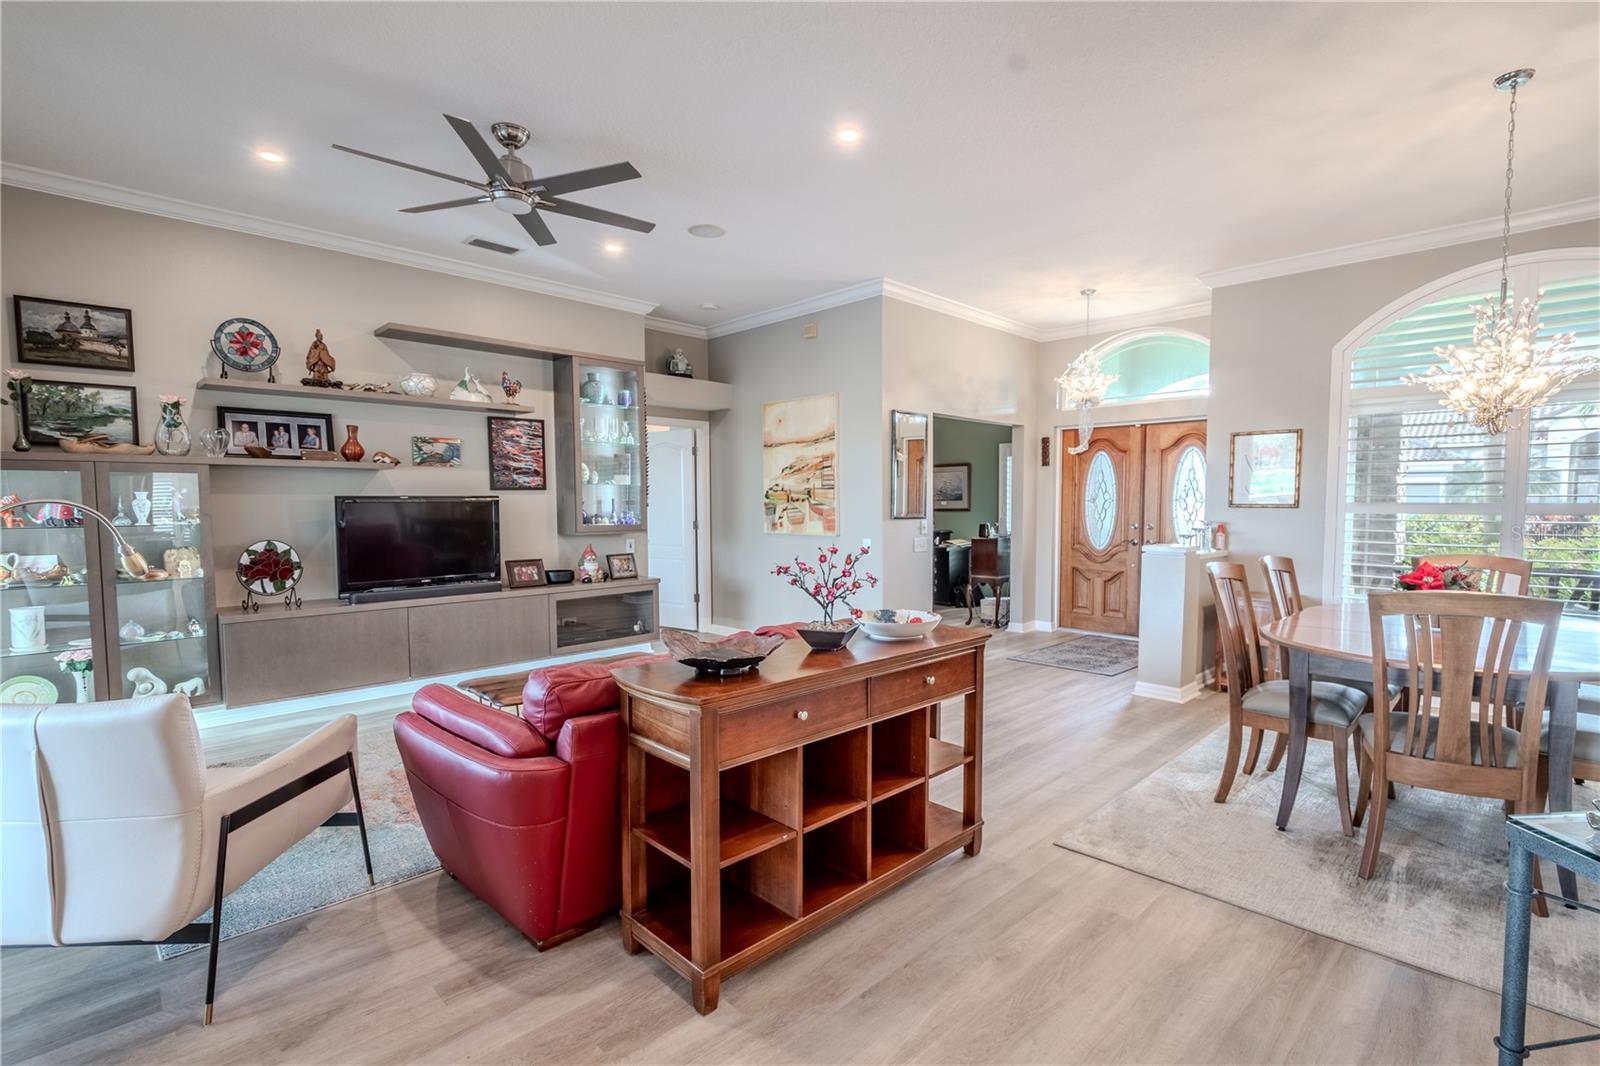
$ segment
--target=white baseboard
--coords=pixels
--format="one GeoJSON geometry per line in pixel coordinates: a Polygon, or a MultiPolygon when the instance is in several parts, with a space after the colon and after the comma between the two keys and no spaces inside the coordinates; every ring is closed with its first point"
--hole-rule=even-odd
{"type": "Polygon", "coordinates": [[[1180,687],[1162,685],[1141,681],[1136,682],[1132,693],[1136,696],[1176,703],[1186,703],[1198,697],[1205,689],[1204,681],[1197,678],[1180,687]]]}
{"type": "Polygon", "coordinates": [[[1051,632],[1056,628],[1053,624],[1044,620],[1036,619],[1021,623],[1013,622],[1008,627],[1008,632],[1051,632]]]}

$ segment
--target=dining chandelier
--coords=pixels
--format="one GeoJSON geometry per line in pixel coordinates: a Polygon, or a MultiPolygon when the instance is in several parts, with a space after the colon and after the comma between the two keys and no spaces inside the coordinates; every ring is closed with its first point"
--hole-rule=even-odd
{"type": "MultiPolygon", "coordinates": [[[[1057,388],[1056,408],[1063,411],[1076,410],[1078,417],[1076,445],[1067,449],[1068,454],[1077,455],[1087,450],[1092,429],[1092,409],[1104,399],[1110,386],[1118,380],[1118,376],[1104,373],[1101,363],[1101,355],[1095,346],[1080,353],[1055,380],[1057,388]]],[[[1096,290],[1087,287],[1080,292],[1085,299],[1085,336],[1090,334],[1090,303],[1096,290]]]]}
{"type": "Polygon", "coordinates": [[[1600,367],[1595,355],[1570,353],[1576,334],[1562,333],[1539,345],[1539,293],[1524,299],[1517,307],[1509,297],[1509,243],[1511,224],[1513,167],[1518,89],[1530,81],[1536,71],[1525,68],[1502,74],[1493,83],[1496,89],[1510,94],[1503,216],[1500,290],[1498,300],[1491,296],[1474,308],[1473,342],[1469,348],[1452,345],[1434,348],[1442,361],[1421,374],[1406,375],[1405,383],[1425,386],[1440,396],[1440,404],[1461,414],[1493,436],[1517,425],[1532,410],[1575,379],[1600,367]]]}

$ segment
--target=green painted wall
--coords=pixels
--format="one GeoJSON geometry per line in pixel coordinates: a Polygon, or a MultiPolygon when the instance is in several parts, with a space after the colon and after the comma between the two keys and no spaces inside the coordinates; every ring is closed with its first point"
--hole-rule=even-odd
{"type": "MultiPolygon", "coordinates": [[[[970,463],[972,510],[968,511],[932,511],[930,529],[950,529],[956,538],[976,537],[979,522],[999,522],[999,446],[1012,441],[1012,427],[935,416],[932,420],[934,465],[953,463],[970,463]]],[[[1013,484],[1013,501],[1018,488],[1013,484]]]]}

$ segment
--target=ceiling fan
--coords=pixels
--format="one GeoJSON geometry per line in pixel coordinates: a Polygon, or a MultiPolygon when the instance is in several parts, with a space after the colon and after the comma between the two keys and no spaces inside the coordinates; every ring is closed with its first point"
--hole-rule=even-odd
{"type": "Polygon", "coordinates": [[[422,213],[490,203],[497,209],[516,216],[523,229],[541,246],[556,244],[556,239],[539,213],[549,212],[649,234],[655,228],[654,223],[559,198],[566,194],[641,177],[632,163],[624,162],[535,179],[532,169],[515,154],[531,139],[527,127],[507,122],[495,122],[490,129],[506,152],[499,157],[470,121],[446,114],[445,118],[485,172],[485,181],[476,181],[338,144],[331,145],[337,150],[466,185],[479,192],[473,197],[400,209],[405,213],[422,213]]]}

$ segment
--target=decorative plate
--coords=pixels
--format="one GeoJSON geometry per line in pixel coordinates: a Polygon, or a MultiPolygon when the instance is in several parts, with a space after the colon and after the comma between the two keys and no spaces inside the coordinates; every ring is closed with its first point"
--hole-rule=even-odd
{"type": "Polygon", "coordinates": [[[0,686],[0,703],[31,705],[42,704],[53,704],[59,702],[59,691],[55,685],[46,678],[32,675],[20,675],[12,678],[0,686]]]}
{"type": "Polygon", "coordinates": [[[897,641],[922,639],[941,623],[941,616],[930,611],[884,609],[868,612],[857,621],[870,638],[882,641],[897,641]]]}
{"type": "Polygon", "coordinates": [[[236,575],[241,585],[251,593],[264,596],[285,594],[300,581],[303,570],[302,562],[294,547],[281,542],[266,540],[250,545],[241,555],[236,570],[236,575]]]}
{"type": "Polygon", "coordinates": [[[243,372],[256,372],[268,370],[277,362],[280,354],[278,343],[272,333],[262,323],[246,318],[234,318],[223,321],[216,329],[211,344],[213,352],[228,368],[243,372]]]}

